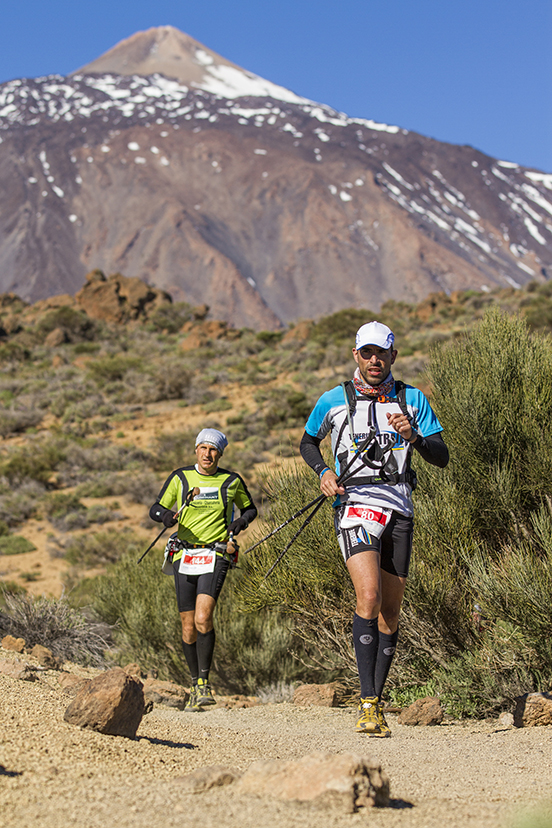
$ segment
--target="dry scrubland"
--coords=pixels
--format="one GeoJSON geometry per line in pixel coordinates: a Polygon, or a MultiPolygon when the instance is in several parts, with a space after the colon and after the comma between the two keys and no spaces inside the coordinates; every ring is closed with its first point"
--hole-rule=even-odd
{"type": "Polygon", "coordinates": [[[193,309],[184,303],[168,304],[156,290],[149,307],[137,280],[127,279],[126,294],[115,274],[111,294],[77,304],[67,295],[28,306],[9,293],[0,298],[0,575],[5,588],[55,596],[100,571],[119,554],[117,550],[93,549],[78,539],[132,528],[142,542],[149,539],[154,528],[144,515],[166,472],[191,458],[194,432],[206,424],[226,429],[232,443],[224,461],[245,475],[258,499],[262,497],[259,481],[265,471],[295,456],[305,417],[318,394],[351,374],[350,347],[358,324],[375,315],[397,331],[400,353],[395,373],[429,391],[423,372],[431,344],[451,339],[474,324],[488,307],[497,304],[512,313],[520,309],[532,327],[547,330],[552,323],[552,303],[547,285],[532,284],[526,291],[502,290],[487,295],[469,291],[448,297],[436,293],[418,306],[389,302],[378,315],[363,311],[340,312],[317,323],[304,321],[283,332],[233,330],[224,323],[205,320],[206,308],[193,309]]]}
{"type": "MultiPolygon", "coordinates": [[[[82,732],[62,721],[67,702],[54,671],[44,671],[33,684],[0,676],[0,827],[29,822],[91,826],[115,819],[122,825],[179,825],[184,817],[210,824],[357,825],[366,815],[316,813],[304,806],[246,798],[225,787],[197,797],[179,794],[177,778],[198,767],[224,763],[243,769],[260,757],[298,757],[316,750],[359,753],[377,758],[391,779],[392,808],[369,811],[370,824],[385,826],[550,826],[542,809],[525,820],[520,806],[542,803],[551,791],[550,728],[511,729],[497,725],[497,716],[519,692],[551,687],[549,595],[552,589],[552,450],[546,438],[552,409],[551,344],[542,336],[552,325],[552,292],[548,283],[488,294],[434,295],[418,306],[389,302],[377,316],[395,329],[400,353],[395,374],[430,391],[455,459],[446,473],[420,472],[415,563],[404,610],[401,655],[390,678],[391,697],[401,706],[423,695],[439,693],[449,713],[446,723],[434,728],[395,727],[393,740],[365,742],[353,732],[353,709],[305,709],[271,702],[246,710],[213,709],[196,717],[158,707],[145,716],[135,741],[82,732]],[[483,315],[492,308],[521,313],[525,323],[505,314],[483,315]],[[431,361],[430,349],[443,342],[443,358],[431,361]],[[539,466],[530,461],[539,445],[539,466]]],[[[67,596],[64,609],[108,639],[111,661],[138,660],[146,669],[185,683],[170,585],[159,573],[160,548],[137,569],[135,561],[158,529],[146,514],[166,473],[192,458],[194,434],[204,424],[224,428],[231,442],[224,462],[242,472],[262,506],[262,526],[272,527],[316,493],[316,480],[293,462],[305,418],[319,393],[351,375],[350,347],[357,326],[377,314],[354,310],[278,332],[237,331],[206,317],[206,311],[160,299],[135,305],[107,280],[119,310],[118,322],[65,297],[28,307],[14,297],[0,297],[0,574],[3,590],[0,625],[7,626],[19,606],[19,627],[5,631],[24,633],[34,611],[34,638],[40,640],[46,616],[31,596],[67,596]]],[[[232,692],[265,692],[264,698],[280,698],[294,681],[339,678],[354,687],[354,667],[348,629],[352,596],[334,547],[326,541],[330,515],[324,513],[264,587],[260,581],[280,547],[269,544],[231,576],[219,608],[215,685],[232,692]],[[308,569],[313,577],[301,582],[297,575],[308,569]]],[[[43,642],[67,656],[67,641],[59,637],[57,605],[47,605],[51,627],[43,642]]],[[[102,668],[67,664],[64,669],[84,673],[102,668]]]]}

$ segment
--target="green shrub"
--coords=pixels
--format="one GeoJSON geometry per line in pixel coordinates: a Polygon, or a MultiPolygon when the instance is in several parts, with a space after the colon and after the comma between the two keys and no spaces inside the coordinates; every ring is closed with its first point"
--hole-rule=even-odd
{"type": "Polygon", "coordinates": [[[138,548],[138,541],[132,532],[104,531],[71,538],[65,548],[65,557],[70,564],[92,568],[116,562],[129,547],[138,548]]]}
{"type": "Polygon", "coordinates": [[[129,661],[138,661],[144,670],[157,670],[161,678],[185,682],[188,678],[183,662],[181,646],[181,625],[174,594],[174,581],[160,572],[162,543],[148,554],[141,564],[137,566],[137,560],[144,550],[144,543],[127,534],[119,534],[119,548],[123,551],[120,560],[109,567],[107,574],[98,579],[93,605],[100,617],[110,625],[116,625],[114,635],[116,640],[119,663],[123,664],[129,661]]]}
{"type": "Polygon", "coordinates": [[[33,543],[22,536],[18,535],[3,535],[0,539],[0,554],[7,555],[11,555],[20,554],[36,550],[36,547],[33,543]]]}
{"type": "Polygon", "coordinates": [[[68,340],[72,342],[77,342],[81,340],[93,340],[96,333],[97,327],[96,323],[83,312],[68,306],[64,306],[50,311],[39,321],[38,328],[39,333],[45,336],[55,329],[61,329],[65,334],[68,340]]]}
{"type": "Polygon", "coordinates": [[[24,480],[33,480],[42,483],[47,483],[52,474],[65,458],[65,445],[64,441],[52,437],[33,440],[8,452],[0,461],[0,477],[6,478],[12,486],[20,485],[24,480]]]}
{"type": "Polygon", "coordinates": [[[124,380],[126,374],[132,370],[138,371],[143,370],[143,362],[141,358],[122,353],[120,354],[114,354],[99,358],[91,362],[87,365],[87,369],[90,376],[98,385],[105,386],[110,383],[124,380]]]}
{"type": "Polygon", "coordinates": [[[30,359],[31,355],[30,349],[18,341],[13,341],[0,344],[0,363],[11,363],[24,362],[30,359]]]}
{"type": "MultiPolygon", "coordinates": [[[[486,715],[509,707],[519,693],[547,688],[552,682],[552,642],[549,601],[552,584],[552,455],[552,342],[546,337],[531,334],[522,319],[491,309],[472,331],[433,350],[428,372],[434,388],[432,401],[451,451],[451,462],[445,471],[428,465],[413,455],[420,482],[415,495],[416,515],[413,559],[401,619],[401,642],[390,676],[390,693],[415,696],[417,692],[438,692],[454,715],[486,715]]],[[[237,596],[240,608],[257,613],[268,607],[291,615],[313,662],[328,672],[334,668],[351,687],[358,681],[350,640],[354,595],[332,535],[330,509],[326,503],[268,579],[263,576],[295,529],[293,523],[250,555],[245,564],[247,575],[240,584],[237,596]]],[[[309,469],[291,467],[267,480],[266,489],[271,506],[265,523],[268,531],[318,493],[318,481],[309,469]]]]}
{"type": "Polygon", "coordinates": [[[327,316],[321,318],[313,327],[309,338],[325,346],[331,342],[347,343],[350,348],[354,342],[356,333],[359,327],[373,319],[380,317],[369,310],[351,308],[339,311],[327,316]]]}
{"type": "Polygon", "coordinates": [[[165,331],[173,334],[178,332],[186,322],[192,319],[193,313],[192,308],[187,302],[180,302],[176,303],[163,305],[151,314],[148,320],[148,327],[154,331],[165,331]]]}

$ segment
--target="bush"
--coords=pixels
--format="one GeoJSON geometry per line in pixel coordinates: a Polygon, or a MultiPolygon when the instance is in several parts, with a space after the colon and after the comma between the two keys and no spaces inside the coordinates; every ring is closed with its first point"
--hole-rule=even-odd
{"type": "Polygon", "coordinates": [[[0,477],[6,478],[12,486],[17,486],[27,480],[32,480],[46,484],[65,457],[65,446],[64,441],[54,438],[32,440],[22,446],[18,446],[11,451],[0,462],[0,477]]]}
{"type": "MultiPolygon", "coordinates": [[[[492,309],[470,333],[433,350],[428,372],[433,385],[432,404],[444,428],[445,438],[451,450],[451,462],[445,471],[428,465],[413,456],[418,475],[414,553],[401,620],[401,643],[388,682],[392,694],[414,697],[420,692],[439,693],[454,715],[486,715],[509,707],[519,693],[549,688],[552,681],[552,630],[548,606],[552,582],[552,440],[549,424],[552,418],[552,341],[545,336],[532,335],[524,322],[492,309]]],[[[267,580],[264,575],[295,528],[293,524],[255,551],[246,561],[247,576],[237,589],[240,608],[257,613],[270,606],[294,618],[296,630],[302,635],[313,663],[328,671],[335,669],[349,685],[357,682],[350,635],[355,596],[333,539],[328,543],[331,519],[327,503],[267,580]]],[[[318,492],[318,481],[311,471],[302,467],[282,470],[266,482],[271,506],[265,529],[270,530],[318,492]]]]}
{"type": "Polygon", "coordinates": [[[182,302],[163,305],[150,315],[148,321],[148,327],[154,331],[165,331],[170,334],[178,333],[186,321],[191,320],[193,315],[192,307],[188,303],[182,302]]]}
{"type": "Polygon", "coordinates": [[[70,564],[92,568],[116,562],[129,547],[138,548],[138,541],[131,532],[120,533],[115,531],[105,531],[85,535],[75,538],[71,538],[65,548],[65,557],[70,564]]]}
{"type": "Polygon", "coordinates": [[[195,431],[169,432],[162,433],[156,437],[152,449],[152,465],[155,470],[168,472],[189,464],[195,462],[195,452],[194,454],[196,433],[195,431]]]}
{"type": "Polygon", "coordinates": [[[3,623],[8,633],[25,639],[28,648],[32,648],[36,643],[48,647],[57,658],[86,665],[105,666],[104,652],[107,648],[107,643],[86,620],[80,612],[71,608],[65,598],[58,599],[36,598],[26,594],[5,594],[5,612],[3,623]]]}
{"type": "Polygon", "coordinates": [[[36,547],[33,543],[22,536],[18,535],[3,535],[0,539],[0,554],[7,555],[11,555],[20,554],[36,550],[36,547]]]}
{"type": "Polygon", "coordinates": [[[114,636],[116,641],[119,663],[123,664],[129,661],[138,661],[144,670],[156,670],[161,678],[184,682],[188,679],[183,663],[181,644],[181,624],[175,601],[173,580],[160,572],[162,544],[150,552],[139,566],[136,561],[144,551],[144,544],[131,535],[119,533],[119,547],[122,551],[121,560],[109,567],[106,575],[98,579],[93,606],[100,617],[110,625],[116,625],[114,636]]]}
{"type": "Polygon", "coordinates": [[[40,499],[44,496],[46,489],[36,481],[28,480],[18,487],[11,488],[7,491],[0,494],[0,520],[10,527],[16,526],[31,517],[36,513],[40,499]]]}
{"type": "Polygon", "coordinates": [[[124,380],[126,373],[132,370],[139,371],[143,370],[143,362],[141,358],[121,353],[102,357],[90,362],[87,367],[90,376],[98,385],[103,386],[115,382],[124,380]]]}
{"type": "Polygon", "coordinates": [[[0,435],[4,438],[10,434],[22,432],[39,424],[43,417],[42,413],[34,409],[18,408],[4,409],[0,408],[0,435]]]}
{"type": "Polygon", "coordinates": [[[84,340],[93,340],[96,333],[97,327],[95,322],[82,311],[78,311],[68,306],[63,306],[47,313],[40,321],[38,327],[39,333],[45,336],[52,331],[59,328],[64,332],[68,341],[73,342],[78,342],[84,340]]]}

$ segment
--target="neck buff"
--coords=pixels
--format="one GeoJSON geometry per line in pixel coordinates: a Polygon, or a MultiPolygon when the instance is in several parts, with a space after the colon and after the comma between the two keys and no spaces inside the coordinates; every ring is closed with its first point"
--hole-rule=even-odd
{"type": "Polygon", "coordinates": [[[375,397],[382,396],[389,396],[394,387],[394,379],[391,373],[388,376],[383,382],[376,386],[373,386],[366,384],[361,375],[358,366],[354,373],[353,382],[356,390],[362,395],[375,397]]]}

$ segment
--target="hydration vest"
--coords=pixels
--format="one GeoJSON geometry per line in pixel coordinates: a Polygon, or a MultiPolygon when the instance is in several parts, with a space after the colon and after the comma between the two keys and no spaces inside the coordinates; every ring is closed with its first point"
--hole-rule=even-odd
{"type": "MultiPolygon", "coordinates": [[[[376,484],[395,485],[402,483],[408,483],[414,491],[417,481],[415,472],[410,465],[410,450],[407,456],[406,468],[403,472],[399,473],[396,459],[392,452],[397,440],[396,435],[386,434],[383,444],[376,439],[376,428],[372,426],[373,430],[373,438],[366,449],[359,457],[366,470],[366,474],[361,474],[357,471],[351,481],[355,486],[376,484]]],[[[346,423],[348,426],[352,445],[355,446],[353,426],[353,419],[357,406],[357,396],[354,384],[350,379],[340,384],[343,389],[346,403],[347,419],[343,424],[335,445],[337,451],[346,423]]],[[[411,424],[412,419],[406,404],[406,384],[399,380],[395,380],[396,397],[370,398],[365,397],[375,406],[377,402],[397,402],[402,412],[411,424]]],[[[347,461],[348,453],[346,451],[336,455],[341,468],[347,461]]]]}

